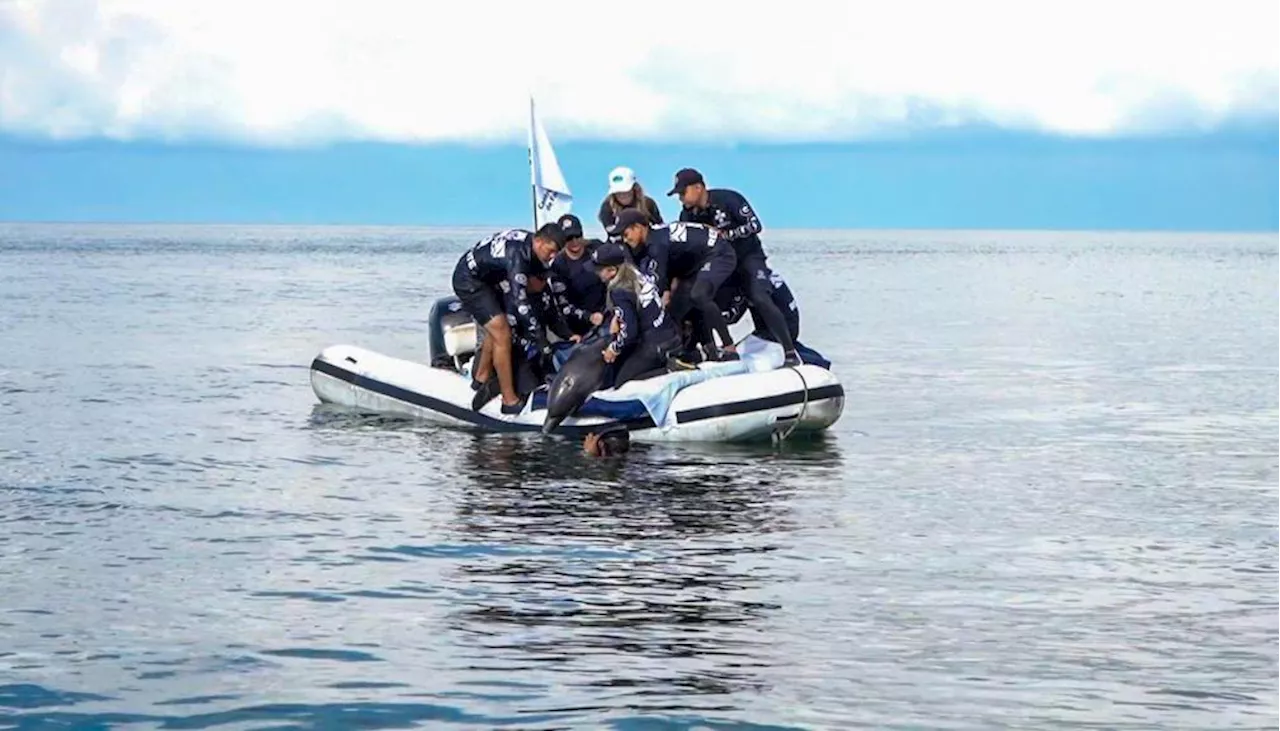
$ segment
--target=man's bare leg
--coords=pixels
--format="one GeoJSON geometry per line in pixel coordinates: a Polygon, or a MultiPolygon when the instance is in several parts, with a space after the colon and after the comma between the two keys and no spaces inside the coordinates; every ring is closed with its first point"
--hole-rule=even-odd
{"type": "Polygon", "coordinates": [[[503,316],[496,316],[487,324],[488,336],[486,344],[492,343],[492,354],[493,366],[497,373],[501,392],[503,405],[514,405],[520,401],[514,386],[514,374],[512,364],[512,357],[511,334],[510,328],[503,316]]]}
{"type": "Polygon", "coordinates": [[[476,361],[476,365],[472,372],[473,380],[477,383],[482,384],[489,380],[492,376],[493,364],[493,347],[494,337],[485,337],[481,345],[481,351],[476,361]]]}

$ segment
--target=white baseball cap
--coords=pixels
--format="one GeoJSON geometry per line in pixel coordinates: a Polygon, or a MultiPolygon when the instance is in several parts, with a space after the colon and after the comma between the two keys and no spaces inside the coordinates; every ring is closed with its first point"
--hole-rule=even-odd
{"type": "Polygon", "coordinates": [[[636,182],[635,174],[630,168],[624,167],[617,167],[610,172],[609,177],[609,190],[610,194],[627,192],[631,191],[636,182]]]}

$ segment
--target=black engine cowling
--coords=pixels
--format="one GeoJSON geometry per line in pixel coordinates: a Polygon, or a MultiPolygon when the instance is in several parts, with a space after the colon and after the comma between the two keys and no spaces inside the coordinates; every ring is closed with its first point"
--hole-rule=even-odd
{"type": "MultiPolygon", "coordinates": [[[[454,368],[454,359],[446,350],[444,336],[445,329],[474,322],[472,316],[462,308],[462,304],[459,298],[453,295],[438,298],[434,303],[429,314],[429,356],[432,366],[454,368]]],[[[459,354],[459,361],[464,362],[474,354],[459,354]]]]}

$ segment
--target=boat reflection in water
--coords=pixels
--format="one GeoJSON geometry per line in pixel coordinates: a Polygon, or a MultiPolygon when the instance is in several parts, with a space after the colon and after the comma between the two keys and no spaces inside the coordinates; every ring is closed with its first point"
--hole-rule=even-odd
{"type": "Polygon", "coordinates": [[[562,689],[580,688],[580,701],[601,700],[600,685],[636,697],[627,705],[651,710],[726,711],[739,706],[708,696],[764,689],[774,659],[766,632],[789,572],[770,554],[786,548],[794,525],[789,503],[797,487],[793,475],[798,461],[824,473],[839,469],[833,448],[821,442],[789,448],[794,454],[771,459],[769,449],[720,447],[709,451],[638,445],[625,458],[592,459],[576,453],[577,444],[507,435],[474,436],[461,471],[470,475],[456,491],[456,541],[487,546],[454,565],[455,583],[471,587],[449,614],[449,626],[495,671],[564,674],[555,681],[562,689]]]}

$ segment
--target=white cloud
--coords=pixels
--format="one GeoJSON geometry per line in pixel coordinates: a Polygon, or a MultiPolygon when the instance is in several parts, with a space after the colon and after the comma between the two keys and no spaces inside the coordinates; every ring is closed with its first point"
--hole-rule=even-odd
{"type": "Polygon", "coordinates": [[[221,0],[212,3],[177,0],[0,0],[0,132],[123,138],[227,138],[272,143],[335,139],[414,141],[523,139],[530,90],[553,138],[780,140],[851,138],[915,128],[969,122],[1077,135],[1210,127],[1228,120],[1280,114],[1276,0],[1224,0],[1174,3],[1139,0],[1005,0],[859,2],[795,0],[765,4],[700,0],[637,2],[431,2],[408,0],[221,0]]]}

